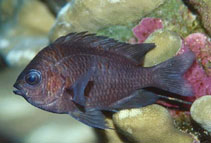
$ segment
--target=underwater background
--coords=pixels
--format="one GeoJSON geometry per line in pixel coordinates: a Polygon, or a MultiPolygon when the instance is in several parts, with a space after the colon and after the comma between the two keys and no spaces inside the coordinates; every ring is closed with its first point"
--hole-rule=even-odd
{"type": "Polygon", "coordinates": [[[210,38],[211,34],[211,0],[0,0],[0,143],[33,143],[37,142],[44,143],[115,143],[129,142],[150,143],[211,143],[211,42],[210,38]],[[81,32],[86,30],[90,33],[95,33],[113,38],[117,40],[133,44],[140,43],[155,43],[157,47],[145,55],[143,66],[148,67],[158,64],[176,55],[178,55],[190,50],[194,52],[197,58],[195,62],[184,76],[193,87],[194,93],[194,97],[188,98],[177,97],[186,102],[193,102],[193,104],[188,106],[181,104],[174,104],[162,102],[138,109],[124,110],[114,114],[112,119],[107,119],[111,126],[115,126],[116,130],[107,130],[105,131],[91,128],[75,120],[67,115],[49,113],[41,110],[31,105],[23,98],[13,94],[13,85],[18,75],[29,62],[40,50],[59,37],[67,34],[71,32],[81,32]]]}

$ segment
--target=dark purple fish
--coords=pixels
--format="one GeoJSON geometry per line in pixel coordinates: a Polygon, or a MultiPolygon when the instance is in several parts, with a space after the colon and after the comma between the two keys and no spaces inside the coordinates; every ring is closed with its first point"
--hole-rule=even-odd
{"type": "Polygon", "coordinates": [[[193,94],[190,86],[182,77],[185,72],[192,64],[195,58],[194,54],[190,52],[175,57],[153,67],[145,68],[140,66],[146,53],[155,47],[153,43],[137,44],[133,45],[119,42],[108,38],[91,34],[81,33],[72,33],[58,39],[47,47],[40,51],[19,76],[14,86],[16,89],[13,93],[23,96],[28,102],[37,107],[50,112],[70,115],[76,119],[90,126],[102,129],[109,128],[106,124],[102,111],[112,111],[114,112],[123,109],[142,107],[154,103],[160,98],[153,93],[145,90],[142,88],[149,87],[155,87],[184,96],[192,96],[193,94]]]}

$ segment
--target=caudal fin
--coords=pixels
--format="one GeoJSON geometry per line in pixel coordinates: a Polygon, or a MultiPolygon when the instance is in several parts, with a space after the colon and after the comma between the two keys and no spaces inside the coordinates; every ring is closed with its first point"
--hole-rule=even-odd
{"type": "Polygon", "coordinates": [[[184,73],[189,69],[195,59],[195,57],[194,53],[190,51],[191,52],[188,52],[178,56],[176,56],[160,64],[153,67],[152,66],[153,74],[153,86],[157,87],[170,92],[178,94],[184,96],[192,96],[193,94],[192,90],[191,85],[187,83],[187,82],[183,77],[184,73]]]}

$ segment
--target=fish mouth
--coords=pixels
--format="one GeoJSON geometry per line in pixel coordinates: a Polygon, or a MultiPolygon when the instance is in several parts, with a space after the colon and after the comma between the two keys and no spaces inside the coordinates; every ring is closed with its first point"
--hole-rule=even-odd
{"type": "MultiPolygon", "coordinates": [[[[26,92],[25,92],[19,84],[15,83],[13,86],[15,89],[13,91],[14,94],[22,96],[27,101],[31,104],[37,107],[45,110],[45,108],[53,105],[57,102],[57,99],[52,100],[51,102],[47,104],[43,101],[36,101],[31,98],[32,97],[27,96],[26,92]]],[[[36,97],[35,95],[34,97],[36,97]]]]}
{"type": "Polygon", "coordinates": [[[13,93],[17,95],[23,96],[25,99],[26,100],[33,105],[41,106],[45,104],[44,103],[43,101],[33,101],[33,99],[30,99],[32,98],[26,96],[26,92],[22,89],[20,85],[16,84],[15,84],[12,86],[16,89],[12,91],[14,92],[13,93]]]}
{"type": "Polygon", "coordinates": [[[12,91],[14,92],[13,93],[17,95],[25,96],[26,94],[23,90],[20,85],[16,84],[15,84],[12,86],[16,89],[12,91]]]}
{"type": "Polygon", "coordinates": [[[33,101],[33,99],[29,97],[26,96],[26,92],[21,88],[22,87],[17,84],[15,84],[12,86],[16,89],[12,91],[14,92],[13,93],[24,97],[28,102],[34,105],[40,106],[45,104],[44,103],[43,101],[33,101]]]}

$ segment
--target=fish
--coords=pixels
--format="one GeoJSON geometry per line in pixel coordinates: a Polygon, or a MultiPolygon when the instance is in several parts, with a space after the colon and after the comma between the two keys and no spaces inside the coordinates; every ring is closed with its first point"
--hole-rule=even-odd
{"type": "Polygon", "coordinates": [[[79,33],[71,33],[58,39],[41,50],[19,75],[14,85],[14,93],[23,97],[32,105],[46,111],[61,114],[67,114],[79,121],[91,127],[103,129],[111,129],[105,120],[104,111],[114,113],[123,109],[140,108],[154,103],[160,98],[156,94],[145,89],[148,87],[154,87],[183,96],[193,96],[192,88],[188,82],[183,77],[184,73],[189,69],[195,59],[195,55],[191,52],[176,56],[155,66],[147,67],[142,66],[145,54],[157,46],[153,43],[131,44],[120,42],[110,38],[93,34],[89,34],[85,32],[79,33]]]}

